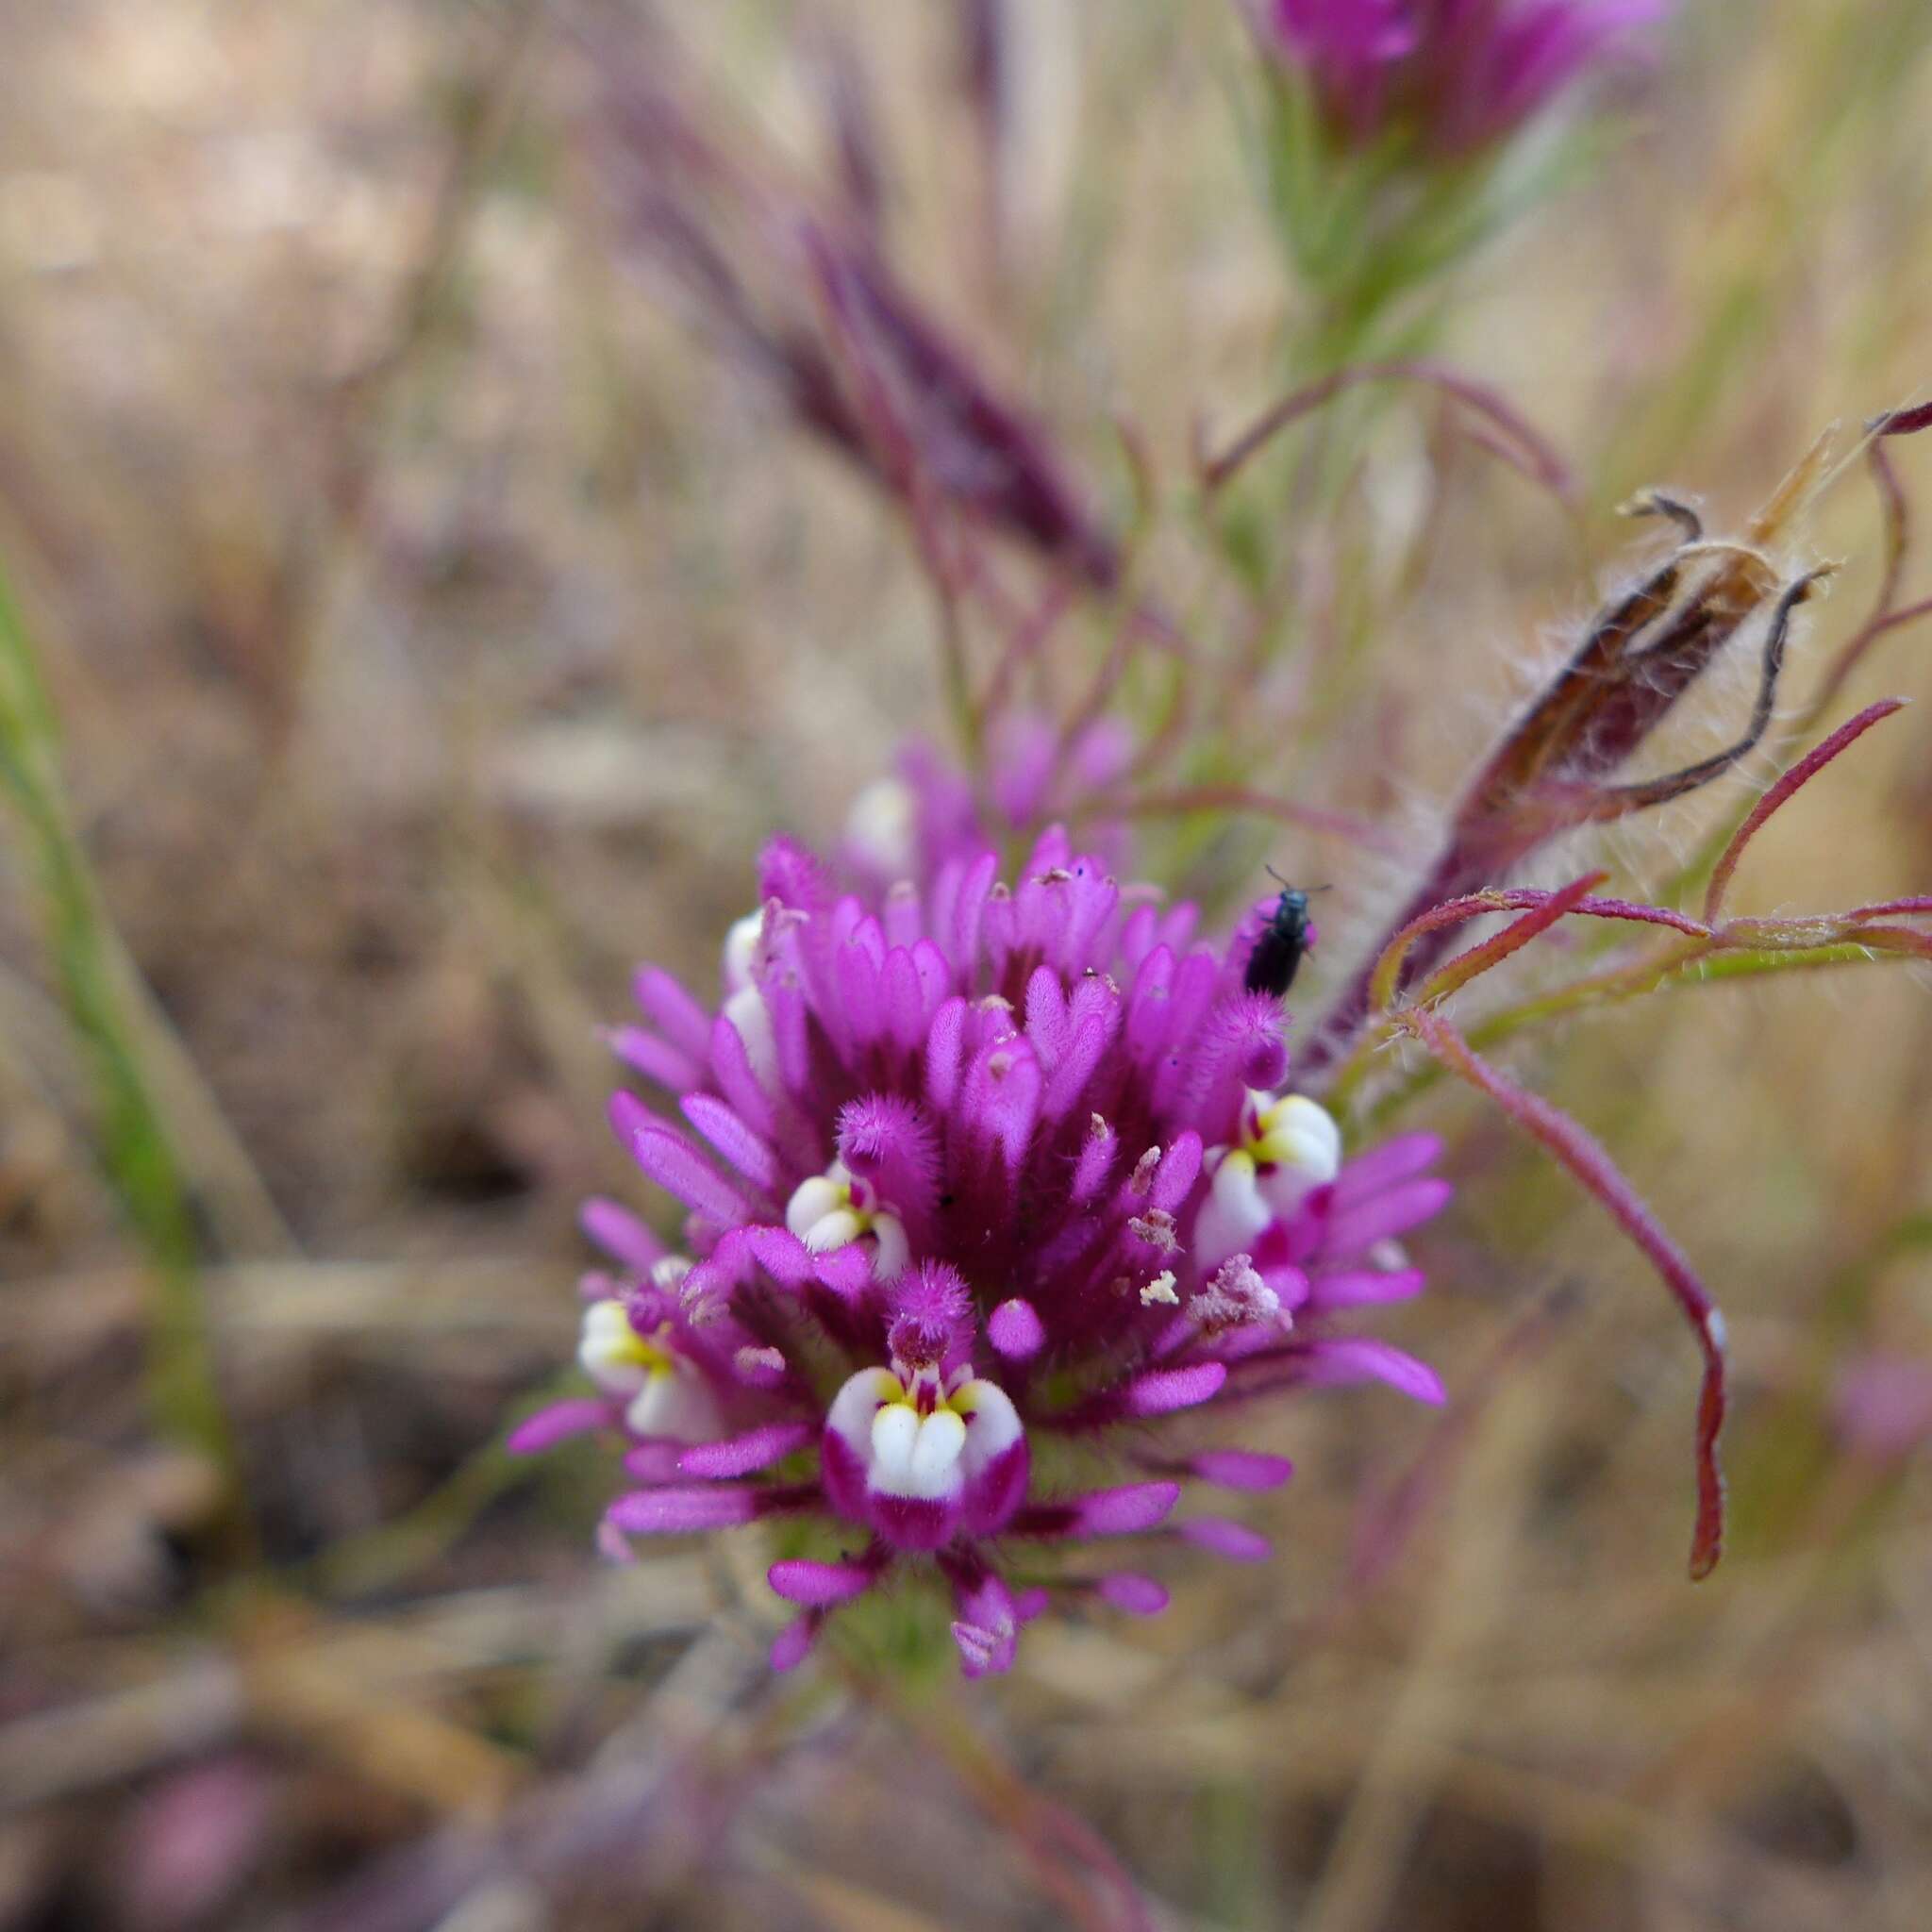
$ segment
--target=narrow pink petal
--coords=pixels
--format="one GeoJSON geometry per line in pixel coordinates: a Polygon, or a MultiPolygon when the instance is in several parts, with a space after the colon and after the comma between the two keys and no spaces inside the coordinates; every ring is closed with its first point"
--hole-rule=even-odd
{"type": "Polygon", "coordinates": [[[1334,1214],[1322,1232],[1324,1253],[1337,1257],[1361,1253],[1376,1241],[1407,1231],[1439,1213],[1454,1193],[1452,1183],[1439,1178],[1424,1178],[1406,1181],[1368,1197],[1334,1214]]]}
{"type": "Polygon", "coordinates": [[[608,1029],[605,1037],[613,1054],[629,1068],[671,1092],[679,1093],[697,1086],[703,1077],[701,1065],[656,1034],[632,1024],[608,1029]]]}
{"type": "Polygon", "coordinates": [[[540,1454],[558,1442],[609,1424],[613,1421],[610,1406],[599,1398],[579,1398],[557,1402],[542,1407],[522,1421],[510,1431],[505,1441],[506,1452],[516,1457],[540,1454]]]}
{"type": "Polygon", "coordinates": [[[683,1113],[707,1141],[748,1182],[768,1193],[776,1191],[780,1182],[779,1163],[771,1146],[740,1118],[731,1107],[711,1095],[688,1091],[680,1102],[683,1113]]]}
{"type": "MultiPolygon", "coordinates": [[[[849,1061],[855,1049],[864,1049],[879,1037],[886,1024],[880,969],[868,948],[855,939],[840,947],[834,958],[840,996],[838,1013],[846,1030],[846,1038],[837,1042],[849,1061]]],[[[819,1016],[822,1022],[830,1022],[835,1015],[822,1008],[819,1016]]]]}
{"type": "Polygon", "coordinates": [[[808,1445],[819,1432],[813,1424],[804,1422],[772,1423],[724,1441],[696,1445],[684,1451],[678,1461],[680,1474],[707,1479],[733,1478],[756,1473],[808,1445]]]}
{"type": "Polygon", "coordinates": [[[1168,1212],[1177,1211],[1192,1188],[1200,1173],[1203,1158],[1201,1136],[1191,1127],[1176,1135],[1158,1165],[1149,1193],[1149,1207],[1168,1212]]]}
{"type": "Polygon", "coordinates": [[[1052,1067],[1058,1065],[1072,1036],[1065,993],[1058,974],[1044,964],[1037,967],[1027,981],[1024,1006],[1024,1027],[1045,1065],[1052,1067]]]}
{"type": "Polygon", "coordinates": [[[1242,1524],[1224,1519],[1197,1518],[1177,1525],[1175,1533],[1185,1540],[1229,1560],[1243,1562],[1264,1562],[1272,1557],[1273,1545],[1265,1536],[1242,1524]]]}
{"type": "Polygon", "coordinates": [[[1017,1653],[1017,1641],[1021,1621],[1013,1594],[1001,1576],[989,1573],[965,1588],[956,1585],[958,1616],[950,1630],[959,1650],[963,1673],[969,1679],[1009,1670],[1017,1653]]]}
{"type": "Polygon", "coordinates": [[[767,1139],[774,1138],[777,1123],[772,1101],[760,1081],[741,1035],[734,1022],[721,1014],[711,1029],[709,1064],[718,1089],[742,1120],[757,1132],[767,1139]]]}
{"type": "Polygon", "coordinates": [[[1369,1337],[1327,1338],[1307,1345],[1300,1379],[1306,1386],[1338,1386],[1376,1379],[1420,1401],[1440,1406],[1447,1396],[1437,1374],[1422,1361],[1386,1342],[1369,1337]]]}
{"type": "Polygon", "coordinates": [[[708,1012],[673,975],[656,967],[643,967],[634,976],[633,990],[638,1005],[673,1044],[699,1063],[703,1063],[709,1047],[711,1021],[708,1012]]]}
{"type": "Polygon", "coordinates": [[[1141,1419],[1178,1411],[1207,1402],[1219,1392],[1226,1379],[1227,1368],[1224,1362],[1212,1361],[1141,1375],[1121,1392],[1125,1413],[1141,1419]]]}
{"type": "Polygon", "coordinates": [[[649,1489],[631,1492],[615,1499],[607,1511],[607,1520],[618,1529],[632,1534],[678,1534],[730,1526],[752,1522],[758,1513],[758,1491],[749,1488],[699,1487],[649,1489]]]}
{"type": "Polygon", "coordinates": [[[809,1607],[824,1607],[848,1601],[865,1591],[876,1580],[877,1571],[866,1565],[797,1559],[775,1562],[768,1571],[768,1582],[774,1592],[788,1601],[809,1607]]]}
{"type": "Polygon", "coordinates": [[[1392,1271],[1362,1270],[1318,1275],[1312,1282],[1308,1301],[1319,1310],[1392,1303],[1412,1298],[1424,1289],[1426,1277],[1422,1270],[1405,1269],[1392,1271]]]}
{"type": "Polygon", "coordinates": [[[926,1022],[926,1003],[916,959],[908,944],[895,944],[888,951],[880,976],[885,1035],[902,1053],[914,1050],[924,1037],[926,1022]]]}
{"type": "Polygon", "coordinates": [[[659,1485],[672,1483],[679,1473],[678,1465],[685,1444],[677,1440],[658,1437],[639,1441],[625,1454],[623,1465],[627,1474],[641,1484],[659,1485]]]}
{"type": "Polygon", "coordinates": [[[1069,1499],[1072,1520],[1063,1534],[1076,1540],[1136,1534],[1154,1528],[1165,1519],[1178,1499],[1180,1486],[1170,1481],[1120,1486],[1069,1499]]]}
{"type": "Polygon", "coordinates": [[[584,1235],[622,1266],[640,1274],[645,1273],[669,1251],[638,1216],[613,1200],[591,1196],[580,1206],[578,1221],[584,1235]]]}
{"type": "Polygon", "coordinates": [[[958,1096],[963,1067],[963,1051],[968,1008],[963,997],[954,996],[941,1004],[927,1030],[924,1082],[926,1101],[936,1114],[943,1117],[950,1112],[958,1096]]]}
{"type": "Polygon", "coordinates": [[[1139,1574],[1120,1574],[1097,1578],[1092,1588],[1098,1596],[1114,1607],[1136,1616],[1151,1616],[1158,1614],[1168,1607],[1170,1596],[1168,1591],[1153,1578],[1139,1574]]]}
{"type": "Polygon", "coordinates": [[[770,1651],[770,1664],[774,1673],[787,1673],[798,1667],[809,1653],[823,1620],[821,1613],[810,1612],[791,1624],[774,1639],[770,1651]]]}
{"type": "Polygon", "coordinates": [[[1287,1457],[1241,1450],[1208,1451],[1192,1458],[1191,1468],[1200,1479],[1224,1488],[1250,1491],[1273,1490],[1286,1483],[1292,1475],[1292,1464],[1287,1457]]]}
{"type": "Polygon", "coordinates": [[[1081,1022],[1066,1053],[1057,1061],[1042,1098],[1042,1113],[1048,1121],[1060,1121],[1076,1107],[1112,1041],[1112,1028],[1099,1016],[1091,1016],[1081,1022]]]}
{"type": "MultiPolygon", "coordinates": [[[[959,886],[954,910],[951,944],[947,949],[955,961],[971,962],[979,953],[982,922],[999,868],[998,854],[990,850],[981,854],[968,870],[959,886]]],[[[937,932],[935,936],[943,945],[946,936],[937,932]]]]}
{"type": "Polygon", "coordinates": [[[682,1135],[649,1113],[634,1095],[621,1091],[610,1098],[610,1119],[617,1137],[647,1176],[696,1212],[726,1226],[750,1218],[745,1202],[682,1135]]]}
{"type": "Polygon", "coordinates": [[[1368,1194],[1428,1170],[1441,1158],[1443,1149],[1441,1138],[1429,1133],[1415,1133],[1393,1138],[1345,1162],[1334,1184],[1334,1200],[1338,1206],[1352,1205],[1368,1194]]]}
{"type": "Polygon", "coordinates": [[[1086,1204],[1097,1196],[1110,1174],[1118,1149],[1118,1138],[1111,1126],[1095,1116],[1099,1124],[1097,1130],[1091,1130],[1082,1141],[1070,1191],[1071,1202],[1077,1206],[1086,1204]]]}

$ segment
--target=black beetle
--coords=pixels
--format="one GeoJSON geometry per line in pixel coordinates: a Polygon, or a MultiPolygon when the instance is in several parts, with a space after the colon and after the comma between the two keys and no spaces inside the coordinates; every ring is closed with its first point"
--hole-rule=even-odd
{"type": "Polygon", "coordinates": [[[1256,942],[1245,966],[1244,990],[1279,998],[1289,991],[1303,959],[1314,943],[1317,932],[1308,913],[1308,891],[1284,885],[1273,913],[1256,942]]]}

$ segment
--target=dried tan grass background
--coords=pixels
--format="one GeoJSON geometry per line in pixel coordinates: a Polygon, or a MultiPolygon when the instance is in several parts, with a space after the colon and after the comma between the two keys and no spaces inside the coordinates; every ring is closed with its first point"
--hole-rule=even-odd
{"type": "MultiPolygon", "coordinates": [[[[896,1713],[842,1682],[768,1687],[754,1550],[691,1550],[611,1573],[588,1549],[601,1474],[571,1459],[507,1484],[487,1444],[570,1347],[576,1196],[625,1180],[602,1126],[605,1020],[640,957],[703,976],[771,828],[825,835],[905,729],[939,725],[930,607],[897,520],[689,334],[661,287],[620,261],[562,127],[575,81],[541,8],[14,0],[0,64],[0,548],[46,660],[81,834],[155,1007],[154,1064],[227,1257],[208,1280],[260,1545],[215,1587],[196,1543],[204,1474],[152,1442],[140,1410],[141,1277],[89,1156],[85,1080],[53,999],[25,870],[0,844],[0,1926],[272,1925],[378,1872],[343,1925],[992,1927],[1122,1923],[1076,1815],[1112,1843],[1162,1924],[1349,1928],[1914,1927],[1932,1922],[1932,1553],[1924,1472],[1843,1454],[1827,1426],[1835,1374],[1866,1348],[1932,1358],[1932,1006],[1924,975],[1885,968],[1683,995],[1598,1019],[1521,1064],[1607,1139],[1724,1298],[1735,1332],[1734,1550],[1710,1584],[1684,1582],[1694,1359],[1641,1267],[1497,1124],[1442,1094],[1463,1197],[1427,1253],[1440,1291],[1399,1328],[1470,1399],[1447,1425],[1366,1392],[1256,1418],[1300,1472],[1269,1512],[1278,1560],[1210,1576],[1179,1565],[1164,1620],[1030,1631],[1015,1679],[956,1707],[896,1713]],[[1418,1467],[1432,1479],[1418,1530],[1375,1591],[1333,1610],[1363,1508],[1418,1467]]],[[[1525,493],[1473,471],[1440,591],[1375,661],[1407,719],[1391,805],[1420,825],[1630,541],[1607,507],[1656,481],[1740,517],[1826,422],[1873,414],[1932,378],[1932,25],[1920,0],[1686,0],[1668,58],[1600,172],[1477,264],[1448,350],[1550,429],[1591,486],[1590,568],[1525,493]]],[[[848,3],[894,158],[891,230],[916,286],[1041,408],[1119,506],[1109,410],[1131,417],[1176,481],[1197,411],[1226,425],[1269,395],[1282,287],[1231,127],[1232,9],[1076,0],[1028,7],[1002,275],[977,247],[982,180],[939,8],[848,3]]],[[[1932,726],[1922,706],[1836,768],[1753,849],[1735,903],[1763,911],[1932,889],[1932,726]]],[[[820,159],[803,6],[732,0],[663,8],[749,125],[808,170],[820,159]]],[[[1834,596],[1840,625],[1874,581],[1877,520],[1850,485],[1814,542],[1851,560],[1834,596]]],[[[1923,636],[1875,653],[1850,697],[1932,693],[1923,636]]],[[[1610,852],[1657,882],[1651,826],[1610,852]]],[[[1932,506],[1932,466],[1908,445],[1900,464],[1932,506]]]]}

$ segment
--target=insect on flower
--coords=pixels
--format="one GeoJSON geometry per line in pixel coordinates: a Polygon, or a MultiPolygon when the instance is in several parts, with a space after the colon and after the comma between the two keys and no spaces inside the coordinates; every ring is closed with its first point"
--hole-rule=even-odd
{"type": "Polygon", "coordinates": [[[1291,986],[1307,953],[1312,949],[1319,933],[1308,912],[1309,890],[1291,886],[1269,869],[1283,888],[1274,908],[1250,953],[1244,975],[1244,991],[1278,998],[1285,995],[1291,986]]]}

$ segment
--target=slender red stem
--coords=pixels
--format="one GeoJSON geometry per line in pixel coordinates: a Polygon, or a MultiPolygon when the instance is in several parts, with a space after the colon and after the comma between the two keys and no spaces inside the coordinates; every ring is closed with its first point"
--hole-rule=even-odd
{"type": "Polygon", "coordinates": [[[1907,699],[1890,697],[1868,707],[1816,745],[1769,788],[1737,830],[1716,863],[1707,891],[1703,910],[1707,923],[1715,923],[1734,872],[1752,838],[1775,812],[1822,770],[1874,725],[1906,707],[1907,699]]]}
{"type": "Polygon", "coordinates": [[[1652,1264],[1690,1324],[1704,1360],[1695,1435],[1697,1511],[1689,1566],[1692,1579],[1702,1579],[1715,1567],[1722,1552],[1724,1497],[1717,1447],[1726,1406],[1724,1319],[1685,1256],[1593,1136],[1552,1103],[1520,1087],[1480,1058],[1452,1024],[1426,1008],[1411,1007],[1399,1015],[1402,1025],[1416,1036],[1443,1065],[1496,1103],[1603,1205],[1652,1264]]]}

